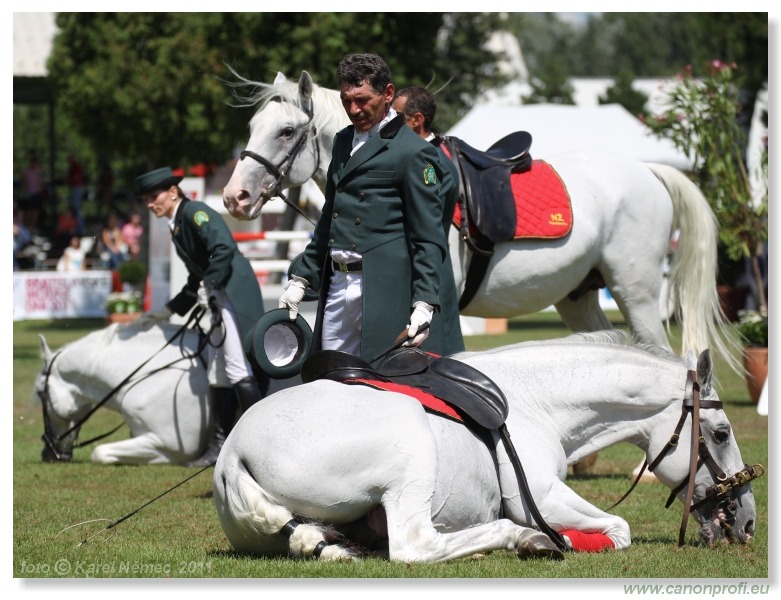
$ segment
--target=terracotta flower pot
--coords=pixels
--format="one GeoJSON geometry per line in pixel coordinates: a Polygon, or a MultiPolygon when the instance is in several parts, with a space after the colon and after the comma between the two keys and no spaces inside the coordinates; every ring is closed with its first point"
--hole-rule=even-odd
{"type": "Polygon", "coordinates": [[[132,321],[136,319],[141,316],[142,312],[136,312],[130,313],[124,312],[122,313],[109,313],[107,316],[107,321],[109,324],[116,323],[127,323],[132,321]]]}
{"type": "Polygon", "coordinates": [[[744,367],[746,371],[746,380],[748,389],[753,403],[758,404],[759,397],[763,386],[767,377],[768,369],[768,347],[744,347],[743,356],[744,367]]]}

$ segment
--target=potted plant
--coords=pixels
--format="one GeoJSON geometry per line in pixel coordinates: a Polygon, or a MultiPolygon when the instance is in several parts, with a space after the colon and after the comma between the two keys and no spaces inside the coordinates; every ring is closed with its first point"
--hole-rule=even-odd
{"type": "Polygon", "coordinates": [[[146,280],[147,271],[145,265],[139,261],[131,260],[121,262],[117,268],[118,276],[126,291],[141,290],[146,280]]]}
{"type": "Polygon", "coordinates": [[[118,265],[115,275],[122,285],[121,291],[115,291],[108,296],[105,305],[108,314],[107,319],[110,323],[117,322],[125,322],[136,319],[143,311],[144,289],[147,272],[145,265],[138,261],[128,260],[118,265]]]}
{"type": "Polygon", "coordinates": [[[139,291],[131,291],[113,292],[108,296],[104,306],[107,312],[107,321],[110,323],[131,321],[140,316],[143,310],[143,294],[139,291]]]}
{"type": "Polygon", "coordinates": [[[768,366],[768,323],[767,314],[757,310],[740,310],[737,328],[744,345],[744,351],[743,355],[747,386],[753,403],[757,404],[763,386],[767,378],[768,366]]]}

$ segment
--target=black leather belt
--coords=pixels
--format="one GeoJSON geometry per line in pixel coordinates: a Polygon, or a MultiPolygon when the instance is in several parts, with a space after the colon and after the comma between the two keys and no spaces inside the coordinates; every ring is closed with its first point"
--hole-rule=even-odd
{"type": "Polygon", "coordinates": [[[362,271],[362,261],[350,263],[341,263],[336,261],[332,261],[334,270],[339,271],[344,273],[351,272],[358,272],[362,271]]]}

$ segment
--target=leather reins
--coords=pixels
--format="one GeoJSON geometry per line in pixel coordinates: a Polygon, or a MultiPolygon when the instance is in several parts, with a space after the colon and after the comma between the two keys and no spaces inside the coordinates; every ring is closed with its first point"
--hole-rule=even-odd
{"type": "Polygon", "coordinates": [[[692,430],[689,468],[689,472],[680,484],[673,489],[664,507],[669,508],[680,491],[686,488],[683,514],[679,534],[678,546],[683,546],[689,514],[706,502],[723,498],[722,503],[726,503],[725,510],[729,516],[732,512],[735,504],[730,495],[733,491],[764,475],[764,468],[758,464],[751,466],[746,464],[744,469],[729,478],[714,460],[700,431],[700,409],[714,409],[723,410],[723,404],[721,400],[702,401],[700,397],[700,387],[696,379],[696,372],[690,369],[687,373],[686,388],[682,405],[682,412],[673,434],[657,456],[650,464],[645,460],[637,476],[628,491],[606,511],[610,511],[626,499],[640,480],[646,468],[652,473],[672,449],[677,446],[681,432],[690,413],[692,417],[692,430]],[[712,475],[718,482],[706,490],[703,498],[695,503],[693,501],[696,474],[703,465],[707,466],[712,475]]]}
{"type": "MultiPolygon", "coordinates": [[[[253,151],[246,149],[240,153],[240,161],[249,156],[263,166],[274,176],[275,180],[269,189],[260,195],[267,200],[277,196],[298,212],[314,225],[310,218],[294,203],[287,198],[282,191],[282,182],[296,159],[303,149],[311,131],[315,143],[316,157],[314,169],[309,178],[313,178],[319,167],[320,161],[320,150],[316,127],[312,124],[314,116],[313,102],[311,98],[308,106],[301,107],[309,119],[304,127],[301,135],[289,151],[276,166],[269,160],[253,151]]],[[[282,98],[277,97],[269,101],[284,102],[282,98]]]]}

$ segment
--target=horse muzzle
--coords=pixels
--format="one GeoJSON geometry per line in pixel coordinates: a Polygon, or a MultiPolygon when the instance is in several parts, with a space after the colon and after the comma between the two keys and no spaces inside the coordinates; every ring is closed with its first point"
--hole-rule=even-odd
{"type": "Polygon", "coordinates": [[[44,447],[41,453],[41,461],[49,463],[54,463],[71,462],[73,457],[72,448],[72,444],[70,449],[65,449],[62,444],[59,444],[55,441],[50,439],[48,435],[43,435],[41,439],[44,441],[44,447]]]}

